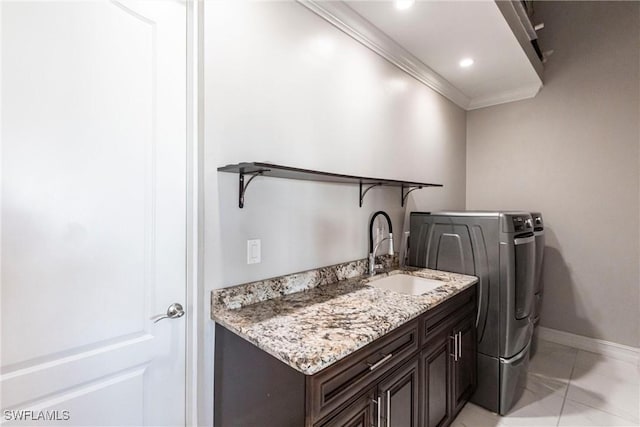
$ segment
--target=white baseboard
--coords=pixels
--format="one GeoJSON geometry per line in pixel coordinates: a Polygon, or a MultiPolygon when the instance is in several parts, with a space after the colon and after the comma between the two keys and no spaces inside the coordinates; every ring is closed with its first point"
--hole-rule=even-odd
{"type": "Polygon", "coordinates": [[[542,327],[538,327],[539,338],[551,342],[603,355],[609,357],[634,363],[640,366],[640,348],[620,344],[603,340],[587,337],[553,329],[542,327]]]}

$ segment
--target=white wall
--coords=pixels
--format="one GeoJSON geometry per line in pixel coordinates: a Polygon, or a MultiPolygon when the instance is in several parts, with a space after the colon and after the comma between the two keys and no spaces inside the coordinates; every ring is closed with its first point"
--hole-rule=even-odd
{"type": "Polygon", "coordinates": [[[469,112],[467,116],[467,208],[541,210],[548,226],[543,276],[545,291],[541,322],[543,326],[633,346],[640,346],[639,243],[639,128],[640,2],[536,2],[537,21],[545,21],[545,29],[540,32],[541,46],[555,50],[545,67],[545,86],[537,97],[533,99],[469,112]]]}
{"type": "MultiPolygon", "coordinates": [[[[367,257],[367,230],[370,214],[382,208],[391,215],[395,232],[399,233],[403,227],[404,209],[400,207],[399,189],[373,189],[368,193],[363,208],[358,207],[358,187],[257,177],[248,188],[244,210],[237,207],[238,175],[216,172],[218,166],[245,161],[267,161],[291,166],[349,174],[441,183],[446,187],[418,190],[410,194],[409,209],[463,208],[465,199],[465,111],[413,79],[300,5],[292,2],[205,2],[205,297],[212,289],[367,257]],[[262,264],[246,265],[246,241],[249,237],[262,239],[262,264]]],[[[213,322],[209,323],[205,336],[204,360],[211,359],[202,375],[211,376],[213,352],[213,322]]],[[[206,425],[211,414],[205,406],[200,422],[206,425]]]]}

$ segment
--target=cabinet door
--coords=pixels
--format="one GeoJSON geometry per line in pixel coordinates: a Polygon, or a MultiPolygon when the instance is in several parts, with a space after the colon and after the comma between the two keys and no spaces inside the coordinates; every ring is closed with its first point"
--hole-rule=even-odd
{"type": "Polygon", "coordinates": [[[343,409],[337,415],[326,422],[318,424],[322,427],[368,427],[377,426],[377,420],[373,413],[377,414],[377,400],[375,400],[375,390],[371,390],[343,409]]]}
{"type": "Polygon", "coordinates": [[[376,427],[418,427],[418,409],[419,401],[418,397],[419,375],[419,359],[415,356],[407,363],[395,371],[381,382],[378,387],[378,396],[381,397],[382,407],[382,425],[376,427]]]}
{"type": "Polygon", "coordinates": [[[454,413],[459,412],[473,393],[475,389],[477,381],[477,345],[476,338],[475,319],[472,315],[466,317],[458,324],[454,330],[454,337],[457,333],[460,347],[458,360],[453,363],[454,385],[453,401],[454,413]]]}
{"type": "Polygon", "coordinates": [[[422,407],[422,427],[438,427],[447,425],[451,417],[451,398],[453,360],[451,356],[453,352],[451,335],[444,333],[428,342],[420,358],[421,366],[422,386],[420,400],[422,407]]]}

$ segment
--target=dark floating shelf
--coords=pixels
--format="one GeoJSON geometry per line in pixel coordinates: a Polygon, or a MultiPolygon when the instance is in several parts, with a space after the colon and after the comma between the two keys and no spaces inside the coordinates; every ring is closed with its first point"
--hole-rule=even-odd
{"type": "Polygon", "coordinates": [[[237,164],[224,166],[217,168],[219,172],[239,173],[239,208],[243,208],[246,190],[251,181],[257,176],[262,176],[278,178],[346,184],[358,184],[360,188],[360,207],[362,207],[363,200],[366,193],[371,189],[378,186],[396,187],[401,189],[401,206],[403,206],[408,195],[412,191],[426,187],[443,187],[442,184],[425,183],[374,178],[346,175],[291,167],[266,163],[252,162],[245,162],[237,164]],[[245,176],[251,177],[245,183],[245,176]]]}

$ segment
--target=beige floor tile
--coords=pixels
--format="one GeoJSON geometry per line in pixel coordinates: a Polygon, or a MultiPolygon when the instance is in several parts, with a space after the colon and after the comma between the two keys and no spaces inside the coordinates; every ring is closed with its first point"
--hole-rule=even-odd
{"type": "Polygon", "coordinates": [[[538,376],[559,380],[566,382],[569,381],[578,350],[565,346],[541,340],[540,339],[537,354],[530,360],[529,372],[538,376]]]}
{"type": "Polygon", "coordinates": [[[597,374],[587,374],[579,379],[571,381],[567,395],[567,400],[587,405],[594,408],[603,410],[636,422],[640,422],[640,385],[633,383],[628,383],[597,374]]]}
{"type": "Polygon", "coordinates": [[[453,423],[453,427],[518,427],[575,426],[588,427],[631,426],[640,427],[640,368],[635,364],[540,340],[538,353],[531,359],[526,388],[522,396],[507,416],[501,417],[469,402],[453,423]]]}
{"type": "Polygon", "coordinates": [[[500,416],[494,413],[492,413],[478,406],[468,402],[458,415],[451,425],[451,427],[493,427],[502,426],[501,422],[502,420],[500,416]]]}
{"type": "Polygon", "coordinates": [[[580,378],[584,374],[598,374],[622,381],[629,382],[635,382],[640,384],[640,366],[634,363],[616,359],[585,351],[579,351],[576,357],[575,367],[573,372],[572,379],[580,378]]]}
{"type": "Polygon", "coordinates": [[[581,351],[578,356],[567,394],[567,399],[576,402],[640,423],[640,379],[637,374],[637,365],[581,351]]]}
{"type": "Polygon", "coordinates": [[[559,422],[558,426],[600,427],[623,426],[632,426],[637,427],[638,423],[614,415],[579,403],[566,400],[559,422]]]}
{"type": "Polygon", "coordinates": [[[529,375],[528,378],[526,388],[522,396],[507,415],[502,418],[502,425],[511,426],[556,426],[561,412],[566,390],[567,383],[555,379],[551,379],[529,375]]]}
{"type": "Polygon", "coordinates": [[[534,359],[540,354],[554,355],[558,360],[563,361],[567,363],[572,363],[578,350],[572,347],[567,346],[543,340],[538,340],[538,349],[535,355],[531,358],[534,359]]]}

